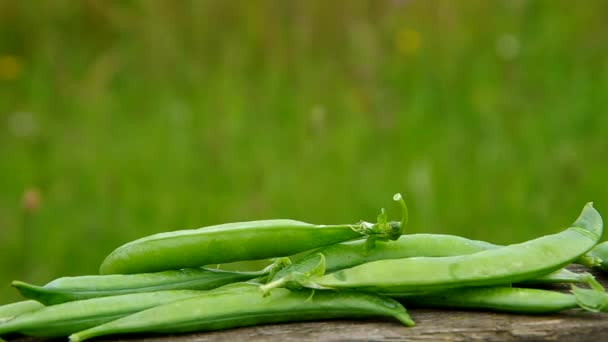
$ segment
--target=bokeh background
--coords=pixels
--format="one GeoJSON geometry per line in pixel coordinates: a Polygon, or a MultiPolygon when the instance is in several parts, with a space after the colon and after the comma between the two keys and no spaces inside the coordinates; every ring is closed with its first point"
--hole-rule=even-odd
{"type": "Polygon", "coordinates": [[[390,200],[394,192],[404,193],[412,214],[408,232],[452,233],[499,243],[513,243],[560,230],[575,218],[586,201],[595,201],[597,208],[608,216],[608,2],[600,0],[574,4],[570,1],[260,1],[0,1],[0,302],[18,299],[8,283],[14,278],[42,284],[56,277],[95,273],[105,255],[122,243],[152,233],[244,220],[286,218],[329,224],[373,220],[382,206],[397,218],[400,213],[390,200]]]}

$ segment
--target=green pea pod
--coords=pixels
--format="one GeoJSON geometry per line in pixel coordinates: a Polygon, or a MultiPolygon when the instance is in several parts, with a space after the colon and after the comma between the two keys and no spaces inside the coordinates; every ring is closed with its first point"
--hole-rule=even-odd
{"type": "Polygon", "coordinates": [[[99,297],[120,295],[124,294],[168,290],[208,290],[232,283],[245,281],[274,274],[277,270],[285,266],[289,259],[281,258],[259,272],[238,272],[209,269],[204,268],[173,270],[160,272],[125,275],[99,275],[58,278],[43,286],[38,286],[15,280],[12,285],[17,288],[24,297],[37,300],[47,305],[52,305],[70,301],[99,297]]]}
{"type": "Polygon", "coordinates": [[[147,293],[140,293],[98,298],[76,301],[45,307],[35,311],[22,314],[0,324],[0,336],[11,333],[20,333],[33,336],[47,337],[66,336],[74,332],[85,329],[152,307],[183,299],[200,295],[201,291],[178,290],[174,291],[163,291],[147,293]]]}
{"type": "Polygon", "coordinates": [[[216,293],[214,289],[204,295],[153,308],[83,331],[70,335],[70,341],[75,342],[82,341],[90,338],[112,334],[137,333],[179,333],[183,332],[215,330],[269,323],[315,320],[335,318],[359,318],[379,316],[393,317],[409,327],[414,324],[403,306],[391,298],[370,294],[351,291],[314,291],[309,290],[295,291],[284,289],[277,289],[271,292],[269,296],[263,297],[255,284],[246,284],[238,292],[216,293]]]}
{"type": "Polygon", "coordinates": [[[19,281],[13,281],[12,285],[25,297],[37,300],[47,305],[52,305],[71,301],[133,293],[186,289],[191,290],[207,290],[235,282],[245,281],[264,275],[259,272],[232,272],[220,271],[200,268],[202,269],[187,269],[150,273],[126,275],[84,276],[60,278],[43,286],[38,286],[19,281]],[[78,287],[69,287],[63,284],[64,279],[71,285],[82,285],[78,287]]]}
{"type": "Polygon", "coordinates": [[[398,193],[393,199],[402,204],[403,222],[388,222],[383,210],[379,217],[379,222],[375,224],[364,222],[356,224],[334,225],[317,225],[291,220],[273,220],[232,223],[200,228],[200,229],[161,233],[135,240],[116,249],[104,260],[100,268],[100,274],[124,274],[153,272],[245,260],[252,260],[291,255],[311,249],[365,236],[371,241],[388,239],[395,240],[402,234],[407,218],[407,208],[398,193]]]}
{"type": "Polygon", "coordinates": [[[8,320],[25,313],[35,311],[40,309],[44,307],[43,303],[33,300],[26,300],[0,306],[0,323],[8,320]]]}
{"type": "MultiPolygon", "coordinates": [[[[365,241],[359,240],[341,243],[317,249],[293,263],[279,270],[267,285],[262,286],[264,292],[279,286],[285,286],[291,288],[299,288],[298,279],[303,279],[302,275],[316,268],[322,255],[325,260],[325,273],[327,274],[373,261],[389,259],[397,259],[415,257],[440,257],[472,254],[482,251],[505,247],[478,240],[472,240],[453,235],[433,234],[412,234],[401,236],[398,240],[389,242],[378,242],[372,250],[368,248],[365,241]]],[[[587,282],[587,276],[571,272],[564,269],[526,282],[532,284],[540,284],[570,282],[587,282]]]]}
{"type": "Polygon", "coordinates": [[[604,271],[608,271],[608,240],[598,244],[590,251],[586,255],[596,262],[590,266],[597,267],[604,271]]]}
{"type": "Polygon", "coordinates": [[[509,287],[473,287],[446,290],[435,293],[411,295],[404,295],[397,299],[404,304],[422,307],[446,307],[466,309],[482,309],[505,312],[528,314],[548,314],[570,309],[579,308],[592,311],[599,311],[603,306],[597,302],[605,305],[608,298],[606,293],[590,290],[575,288],[575,295],[547,290],[509,287]],[[588,305],[579,304],[583,302],[588,305]]]}
{"type": "Polygon", "coordinates": [[[586,272],[580,273],[573,272],[566,269],[560,269],[545,275],[517,282],[518,284],[529,285],[541,285],[563,283],[587,283],[594,278],[592,274],[586,272]]]}
{"type": "Polygon", "coordinates": [[[293,272],[306,272],[316,267],[319,262],[320,254],[325,256],[326,272],[330,273],[369,262],[386,259],[396,259],[421,256],[438,257],[470,254],[485,250],[501,247],[482,241],[467,239],[459,236],[438,234],[411,234],[401,236],[398,240],[387,242],[377,242],[373,248],[368,247],[365,240],[359,240],[335,244],[312,251],[306,256],[280,270],[271,280],[275,281],[293,272]]]}
{"type": "Polygon", "coordinates": [[[559,233],[542,237],[522,243],[466,255],[446,257],[422,257],[374,261],[319,277],[312,277],[308,281],[301,280],[302,285],[313,288],[328,289],[358,289],[386,294],[407,292],[439,290],[457,287],[476,286],[491,286],[518,282],[542,276],[562,268],[586,253],[595,245],[602,235],[603,223],[600,215],[589,202],[584,208],[581,214],[571,227],[559,233]]]}

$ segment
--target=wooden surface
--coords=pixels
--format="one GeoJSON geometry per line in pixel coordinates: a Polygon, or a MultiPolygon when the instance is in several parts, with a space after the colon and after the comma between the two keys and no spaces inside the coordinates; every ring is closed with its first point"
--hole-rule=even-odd
{"type": "MultiPolygon", "coordinates": [[[[308,341],[312,340],[333,341],[357,340],[374,341],[542,341],[590,341],[599,342],[608,339],[608,313],[593,313],[570,310],[558,314],[537,316],[450,310],[408,309],[417,325],[409,329],[390,319],[349,321],[326,321],[280,324],[240,328],[222,331],[176,335],[153,336],[149,335],[128,336],[100,339],[95,341],[151,342],[176,341],[184,342],[213,341],[308,341]]],[[[592,272],[604,286],[608,285],[606,277],[596,272],[592,272]]],[[[33,342],[38,340],[31,338],[18,338],[10,341],[33,342]]],[[[580,272],[589,270],[579,266],[568,267],[574,271],[580,272]]],[[[566,291],[568,287],[557,285],[556,289],[566,291]]]]}

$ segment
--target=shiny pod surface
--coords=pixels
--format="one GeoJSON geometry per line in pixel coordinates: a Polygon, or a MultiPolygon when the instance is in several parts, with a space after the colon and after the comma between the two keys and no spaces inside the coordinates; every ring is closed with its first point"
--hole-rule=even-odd
{"type": "Polygon", "coordinates": [[[164,271],[160,272],[123,275],[97,275],[59,278],[50,282],[44,286],[38,286],[15,280],[12,284],[24,297],[37,300],[47,305],[51,305],[76,300],[133,293],[169,290],[206,290],[216,288],[231,283],[245,281],[265,275],[267,271],[253,272],[233,272],[201,268],[164,271]]]}
{"type": "Polygon", "coordinates": [[[293,272],[308,272],[319,264],[320,253],[325,257],[325,268],[328,273],[373,261],[387,259],[396,259],[421,256],[435,257],[471,254],[481,251],[501,247],[482,241],[467,239],[459,236],[438,234],[412,234],[401,236],[397,241],[378,241],[372,249],[368,248],[364,239],[336,244],[318,249],[276,273],[272,280],[277,280],[293,272]]]}
{"type": "Polygon", "coordinates": [[[563,283],[584,283],[594,278],[591,274],[586,272],[582,273],[578,273],[570,271],[564,268],[550,273],[545,275],[517,282],[518,284],[529,285],[541,285],[563,283]]]}
{"type": "MultiPolygon", "coordinates": [[[[302,274],[310,272],[316,268],[319,263],[322,254],[325,260],[325,273],[330,273],[374,261],[389,259],[397,259],[415,257],[439,257],[465,255],[487,250],[505,247],[478,240],[472,240],[453,235],[433,234],[412,234],[401,236],[397,241],[383,242],[377,242],[374,248],[368,250],[365,240],[359,240],[341,243],[317,249],[277,272],[271,281],[278,286],[285,286],[291,288],[297,288],[302,287],[295,281],[291,280],[294,274],[302,274]]],[[[574,282],[585,282],[590,275],[571,272],[563,269],[532,279],[526,280],[525,283],[534,284],[540,284],[574,282]]],[[[266,287],[276,287],[272,284],[266,287]]]]}
{"type": "Polygon", "coordinates": [[[66,336],[74,332],[92,327],[145,309],[178,300],[200,295],[202,291],[175,290],[177,291],[164,291],[145,293],[130,294],[118,296],[97,298],[71,302],[45,307],[32,312],[25,313],[0,324],[0,336],[10,333],[21,333],[33,336],[47,337],[66,336]]]}
{"type": "Polygon", "coordinates": [[[224,224],[196,229],[162,233],[135,240],[116,249],[104,260],[100,268],[100,274],[126,274],[152,272],[244,260],[253,260],[290,255],[311,249],[361,237],[362,235],[353,229],[354,225],[317,225],[291,220],[267,220],[224,224]]]}
{"type": "Polygon", "coordinates": [[[567,229],[559,233],[542,237],[522,243],[460,256],[444,257],[420,257],[374,261],[313,279],[303,285],[310,287],[339,289],[344,288],[359,289],[383,293],[400,293],[418,291],[426,291],[469,286],[487,286],[518,282],[545,275],[565,266],[583,255],[595,245],[602,235],[603,225],[601,217],[591,204],[587,204],[578,219],[567,229]]]}
{"type": "Polygon", "coordinates": [[[530,314],[552,313],[580,307],[574,295],[547,290],[537,289],[506,287],[474,287],[472,288],[462,288],[443,291],[436,293],[413,295],[405,295],[400,297],[399,301],[407,305],[412,305],[420,307],[446,307],[472,309],[487,309],[497,311],[530,314]]]}
{"type": "Polygon", "coordinates": [[[275,289],[266,297],[262,296],[256,284],[246,284],[236,292],[218,293],[213,290],[204,295],[172,303],[147,310],[71,335],[70,340],[74,342],[109,334],[138,333],[171,333],[214,330],[269,323],[314,320],[336,318],[359,318],[379,316],[393,317],[406,325],[414,325],[404,307],[392,298],[351,291],[292,291],[285,289],[275,289]]]}
{"type": "Polygon", "coordinates": [[[4,321],[8,320],[25,313],[35,311],[40,309],[45,306],[41,303],[34,300],[26,300],[0,306],[0,324],[4,321]]]}

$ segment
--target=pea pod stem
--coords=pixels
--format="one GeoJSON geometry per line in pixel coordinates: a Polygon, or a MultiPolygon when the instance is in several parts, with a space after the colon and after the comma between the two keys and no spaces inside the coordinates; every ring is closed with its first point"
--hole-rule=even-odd
{"type": "Polygon", "coordinates": [[[360,222],[360,226],[352,228],[354,229],[366,237],[365,243],[366,249],[370,250],[374,248],[377,241],[397,240],[404,232],[409,219],[409,211],[401,193],[398,193],[393,196],[393,201],[397,202],[401,209],[401,213],[402,217],[400,222],[388,221],[388,217],[384,208],[382,208],[380,213],[377,218],[377,223],[373,224],[366,222],[360,222]]]}
{"type": "Polygon", "coordinates": [[[401,236],[405,231],[405,228],[409,220],[409,211],[406,204],[405,200],[403,198],[402,194],[398,193],[393,196],[393,200],[399,203],[401,207],[402,211],[402,218],[400,224],[400,229],[399,233],[397,237],[401,236]]]}

